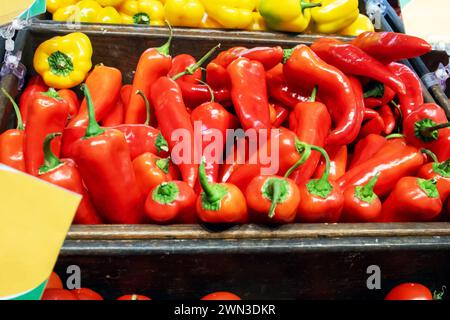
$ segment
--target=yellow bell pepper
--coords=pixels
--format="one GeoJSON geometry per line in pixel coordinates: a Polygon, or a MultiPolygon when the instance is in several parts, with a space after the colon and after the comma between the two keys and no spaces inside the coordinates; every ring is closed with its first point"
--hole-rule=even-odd
{"type": "Polygon", "coordinates": [[[46,0],[46,7],[47,11],[53,14],[57,10],[60,8],[75,4],[78,0],[46,0]]]}
{"type": "Polygon", "coordinates": [[[204,6],[208,15],[211,17],[224,27],[232,29],[245,29],[254,22],[253,12],[256,6],[256,0],[202,0],[204,6]]]}
{"type": "Polygon", "coordinates": [[[60,21],[70,21],[77,22],[92,23],[96,20],[99,13],[102,8],[99,3],[93,0],[83,0],[74,5],[70,5],[66,7],[59,8],[53,15],[53,20],[60,21]]]}
{"type": "Polygon", "coordinates": [[[175,26],[194,27],[198,27],[202,24],[202,20],[205,14],[205,9],[202,4],[200,0],[166,0],[164,7],[165,16],[167,20],[171,25],[175,26]]]}
{"type": "Polygon", "coordinates": [[[258,10],[265,20],[269,28],[275,30],[293,32],[303,32],[309,26],[311,19],[311,11],[310,9],[321,5],[319,4],[313,3],[309,0],[305,0],[301,1],[297,0],[260,0],[258,10]]]}
{"type": "Polygon", "coordinates": [[[221,25],[216,21],[212,18],[206,15],[203,19],[201,25],[200,23],[200,28],[204,28],[219,29],[224,27],[221,25]]]}
{"type": "Polygon", "coordinates": [[[101,9],[98,14],[94,22],[98,23],[117,24],[121,24],[122,22],[122,18],[118,11],[113,7],[109,6],[101,9]]]}
{"type": "Polygon", "coordinates": [[[252,24],[248,26],[247,30],[254,31],[262,31],[267,30],[266,22],[259,12],[254,12],[252,13],[253,17],[253,21],[252,24]]]}
{"type": "Polygon", "coordinates": [[[119,8],[119,13],[121,14],[123,23],[130,24],[137,24],[157,26],[161,26],[165,25],[164,19],[164,8],[163,4],[159,1],[155,0],[125,0],[119,8]]]}
{"type": "Polygon", "coordinates": [[[94,0],[97,1],[101,6],[105,7],[109,6],[116,7],[120,6],[124,1],[125,0],[94,0]]]}
{"type": "Polygon", "coordinates": [[[34,55],[33,62],[34,68],[37,73],[41,75],[45,83],[50,87],[61,89],[71,88],[83,82],[92,66],[92,46],[89,38],[83,33],[76,32],[63,36],[58,36],[50,39],[40,44],[36,50],[34,55]]]}
{"type": "Polygon", "coordinates": [[[350,25],[339,32],[341,35],[350,36],[358,36],[363,33],[369,31],[373,32],[375,29],[373,24],[370,19],[366,16],[362,14],[360,14],[356,20],[350,25]]]}
{"type": "Polygon", "coordinates": [[[318,32],[327,34],[336,33],[350,25],[359,17],[359,0],[313,0],[312,3],[322,3],[321,7],[314,8],[311,10],[312,18],[315,23],[315,28],[318,32]]]}

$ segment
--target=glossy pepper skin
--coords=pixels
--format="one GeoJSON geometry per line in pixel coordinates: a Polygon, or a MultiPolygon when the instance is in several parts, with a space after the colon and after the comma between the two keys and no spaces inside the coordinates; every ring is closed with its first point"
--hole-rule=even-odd
{"type": "Polygon", "coordinates": [[[406,176],[398,181],[394,189],[383,204],[381,218],[381,222],[424,222],[436,220],[440,215],[442,208],[442,202],[435,184],[437,182],[430,180],[426,180],[414,177],[406,176]]]}
{"type": "Polygon", "coordinates": [[[76,193],[82,195],[82,199],[75,215],[73,222],[75,224],[101,224],[102,222],[93,205],[92,204],[86,189],[83,184],[82,178],[74,161],[70,159],[60,159],[55,156],[51,150],[50,145],[51,141],[56,137],[61,135],[61,133],[52,133],[46,136],[43,147],[45,156],[44,162],[39,170],[39,178],[53,184],[76,193]]]}
{"type": "Polygon", "coordinates": [[[301,33],[308,27],[311,20],[311,13],[308,9],[320,6],[322,5],[319,3],[313,3],[309,0],[302,1],[294,0],[263,0],[259,1],[258,10],[265,20],[269,28],[275,30],[301,33]]]}
{"type": "MultiPolygon", "coordinates": [[[[150,97],[153,84],[161,77],[166,76],[171,68],[172,64],[169,50],[171,43],[171,36],[168,41],[162,46],[158,48],[149,48],[140,56],[133,82],[133,87],[132,92],[142,91],[146,97],[150,97]]],[[[145,122],[146,116],[146,107],[144,102],[141,97],[134,95],[133,94],[126,109],[125,122],[127,124],[137,124],[145,122]]]]}
{"type": "MultiPolygon", "coordinates": [[[[395,98],[396,94],[392,89],[378,82],[374,87],[364,93],[364,104],[366,108],[377,108],[390,102],[395,98]]],[[[402,77],[397,74],[402,81],[403,81],[402,77]]],[[[408,92],[407,84],[405,84],[407,91],[408,92]]]]}
{"type": "MultiPolygon", "coordinates": [[[[330,159],[330,169],[329,178],[334,181],[338,180],[341,177],[345,174],[346,170],[348,155],[348,150],[347,146],[326,146],[325,149],[329,155],[330,159]]],[[[325,170],[326,166],[326,162],[323,158],[319,164],[313,176],[315,179],[320,178],[323,174],[325,170]]]]}
{"type": "MultiPolygon", "coordinates": [[[[291,113],[289,119],[289,127],[296,135],[299,141],[320,147],[324,146],[331,127],[331,118],[325,105],[319,102],[315,102],[315,89],[311,98],[311,101],[297,104],[291,113]]],[[[314,150],[306,162],[297,170],[292,174],[291,178],[299,185],[307,182],[312,176],[316,170],[320,160],[321,156],[319,152],[314,150]]]]}
{"type": "Polygon", "coordinates": [[[195,149],[194,129],[190,117],[183,100],[181,90],[177,83],[172,79],[168,77],[161,77],[153,85],[151,91],[151,99],[160,128],[162,134],[167,141],[171,150],[177,147],[178,141],[172,137],[172,133],[177,130],[183,129],[187,133],[189,133],[190,137],[189,142],[184,142],[185,146],[188,145],[191,155],[186,155],[177,153],[181,158],[172,157],[173,161],[179,167],[183,181],[187,182],[189,186],[194,187],[198,174],[198,166],[195,160],[196,155],[194,151],[195,149]]]}
{"type": "Polygon", "coordinates": [[[227,69],[231,79],[231,97],[238,117],[244,130],[251,129],[270,129],[271,127],[265,75],[265,70],[262,64],[257,61],[252,61],[246,58],[239,58],[231,63],[227,69]]]}
{"type": "Polygon", "coordinates": [[[203,191],[197,198],[196,205],[196,209],[199,219],[205,223],[231,223],[242,224],[248,222],[248,211],[245,197],[241,190],[233,184],[227,183],[218,183],[210,184],[207,180],[203,161],[201,162],[199,172],[199,178],[203,191]]]}
{"type": "Polygon", "coordinates": [[[290,223],[294,221],[297,213],[297,209],[300,202],[300,193],[298,187],[293,180],[276,176],[263,176],[259,175],[254,177],[248,186],[245,193],[249,210],[256,221],[278,223],[290,223]]]}
{"type": "Polygon", "coordinates": [[[205,13],[205,9],[200,0],[165,0],[164,10],[165,16],[169,24],[173,26],[194,27],[199,27],[201,24],[205,13]]]}
{"type": "Polygon", "coordinates": [[[24,127],[19,108],[12,97],[8,93],[3,87],[1,90],[5,96],[9,99],[15,111],[17,120],[17,125],[16,129],[11,129],[4,132],[0,134],[0,163],[4,164],[13,168],[20,171],[25,171],[25,165],[23,153],[24,127]]]}
{"type": "MultiPolygon", "coordinates": [[[[55,132],[62,132],[66,125],[69,114],[69,107],[66,101],[62,100],[54,90],[50,90],[46,93],[38,93],[33,96],[28,116],[28,122],[25,129],[24,144],[24,157],[27,172],[32,175],[37,176],[39,172],[39,168],[42,164],[44,160],[44,153],[42,147],[44,141],[47,134],[55,132]]],[[[55,139],[52,145],[54,153],[59,157],[61,139],[55,139]]]]}
{"type": "Polygon", "coordinates": [[[403,129],[407,142],[420,148],[424,148],[429,149],[435,153],[438,157],[439,161],[444,161],[448,159],[449,152],[450,146],[448,137],[450,130],[447,118],[444,110],[435,104],[428,103],[421,106],[404,119],[403,129]],[[441,126],[443,127],[439,129],[435,127],[441,126]]]}
{"type": "Polygon", "coordinates": [[[46,7],[47,11],[53,14],[55,11],[62,7],[75,4],[78,1],[76,0],[46,0],[46,7]]]}
{"type": "MultiPolygon", "coordinates": [[[[183,99],[186,105],[191,108],[195,108],[201,104],[211,100],[211,93],[207,85],[201,83],[202,74],[201,69],[197,69],[193,74],[187,74],[177,79],[176,81],[183,93],[183,99]]],[[[175,76],[196,64],[196,59],[188,54],[182,54],[172,58],[172,67],[168,74],[169,78],[175,76]]],[[[214,98],[219,102],[228,101],[230,100],[230,92],[229,88],[222,88],[218,89],[213,89],[214,98]]]]}
{"type": "Polygon", "coordinates": [[[20,97],[19,102],[20,111],[24,125],[25,127],[28,114],[28,110],[31,103],[31,98],[35,93],[44,92],[48,91],[48,86],[44,82],[42,78],[39,75],[31,77],[26,87],[22,93],[20,97]]]}
{"type": "Polygon", "coordinates": [[[377,220],[381,214],[382,204],[380,200],[373,190],[379,175],[375,175],[365,186],[350,187],[344,191],[344,205],[342,215],[342,221],[353,223],[362,222],[372,222],[377,220]]]}
{"type": "Polygon", "coordinates": [[[132,163],[136,177],[137,182],[143,194],[147,197],[151,189],[163,182],[175,180],[179,179],[179,174],[177,168],[171,163],[169,158],[162,158],[151,153],[147,152],[135,158],[132,163]]]}
{"type": "Polygon", "coordinates": [[[128,24],[150,25],[153,26],[163,26],[165,25],[164,21],[165,17],[164,10],[164,6],[161,1],[153,0],[125,0],[120,6],[118,10],[121,16],[123,23],[128,24]]]}
{"type": "Polygon", "coordinates": [[[95,120],[94,106],[87,86],[82,86],[87,100],[90,120],[84,137],[76,141],[73,146],[73,158],[77,164],[83,180],[89,192],[92,201],[104,221],[109,223],[126,224],[137,224],[143,222],[143,210],[144,200],[138,186],[132,164],[129,149],[123,133],[114,129],[103,129],[99,127],[95,120]]]}
{"type": "Polygon", "coordinates": [[[283,66],[281,63],[266,72],[267,87],[268,93],[270,98],[274,99],[292,109],[300,102],[306,102],[308,99],[307,94],[289,84],[286,79],[283,72],[283,66]]]}
{"type": "Polygon", "coordinates": [[[241,1],[233,0],[201,0],[206,10],[207,14],[215,20],[221,25],[226,28],[233,29],[246,29],[253,21],[253,12],[256,6],[256,0],[245,0],[241,1]]]}
{"type": "Polygon", "coordinates": [[[196,201],[197,197],[193,189],[186,183],[182,181],[172,181],[168,182],[163,182],[153,187],[148,196],[145,205],[145,209],[146,217],[151,221],[156,223],[163,224],[178,222],[190,224],[196,223],[197,219],[195,211],[196,201]]]}
{"type": "Polygon", "coordinates": [[[424,158],[420,151],[416,148],[411,146],[407,146],[405,142],[399,139],[395,139],[386,143],[372,158],[354,167],[337,181],[340,187],[344,189],[354,186],[364,185],[378,173],[381,174],[375,187],[375,193],[381,197],[387,195],[393,188],[398,180],[405,176],[414,175],[424,163],[424,158]]]}
{"type": "Polygon", "coordinates": [[[71,88],[83,82],[92,66],[91,60],[93,49],[89,38],[83,33],[76,32],[63,36],[58,36],[50,39],[40,44],[35,52],[33,60],[33,66],[37,73],[41,75],[46,85],[53,88],[60,89],[71,88]]]}
{"type": "Polygon", "coordinates": [[[58,94],[62,99],[66,101],[69,107],[69,120],[77,115],[80,107],[80,103],[76,94],[73,90],[67,89],[60,89],[62,90],[58,90],[58,94]]]}
{"type": "Polygon", "coordinates": [[[378,134],[370,134],[358,141],[354,148],[352,160],[349,166],[349,170],[368,160],[372,158],[387,142],[387,138],[378,134]]]}
{"type": "Polygon", "coordinates": [[[330,162],[329,158],[325,150],[315,146],[311,146],[311,149],[320,152],[324,157],[327,164],[324,173],[320,179],[309,180],[306,184],[299,185],[300,196],[301,200],[298,209],[297,216],[297,220],[301,222],[312,223],[335,223],[339,221],[343,208],[344,201],[343,192],[339,186],[334,181],[329,180],[330,162]]]}
{"type": "Polygon", "coordinates": [[[358,140],[363,138],[370,134],[380,134],[384,132],[385,130],[385,124],[383,119],[377,111],[370,109],[366,109],[364,115],[364,121],[358,136],[358,140]]]}
{"type": "Polygon", "coordinates": [[[365,32],[353,40],[352,43],[363,50],[370,55],[384,64],[388,64],[392,62],[421,56],[431,51],[432,49],[431,45],[424,40],[410,35],[391,32],[365,32]]]}
{"type": "MultiPolygon", "coordinates": [[[[116,68],[100,65],[95,67],[86,80],[86,84],[92,93],[92,97],[95,108],[95,116],[97,121],[101,121],[115,106],[120,96],[120,90],[122,86],[122,73],[116,68]]],[[[87,126],[89,119],[86,97],[82,103],[79,111],[76,117],[73,118],[69,123],[68,127],[87,126]]]]}
{"type": "Polygon", "coordinates": [[[303,83],[305,78],[310,80],[308,82],[310,91],[315,86],[319,86],[319,96],[327,106],[334,123],[335,127],[326,140],[326,144],[335,145],[342,145],[351,143],[357,137],[362,121],[362,117],[360,120],[361,110],[357,110],[359,105],[355,97],[351,84],[348,78],[338,69],[326,63],[322,60],[308,47],[304,45],[299,45],[293,49],[291,56],[287,59],[283,70],[287,80],[293,85],[298,85],[303,83]]]}
{"type": "Polygon", "coordinates": [[[359,14],[357,19],[351,24],[343,29],[339,31],[339,34],[345,36],[358,36],[363,33],[366,32],[371,31],[369,32],[374,32],[375,30],[374,26],[370,18],[363,14],[359,14]]]}
{"type": "Polygon", "coordinates": [[[422,88],[420,80],[414,71],[405,65],[398,63],[393,62],[386,66],[391,71],[405,84],[406,90],[406,94],[397,94],[399,101],[400,105],[400,109],[404,118],[405,118],[411,113],[424,103],[422,88]]]}
{"type": "Polygon", "coordinates": [[[434,161],[430,162],[422,166],[417,173],[417,177],[422,178],[427,180],[436,179],[436,186],[439,192],[443,204],[448,198],[450,194],[450,158],[443,162],[439,162],[435,160],[437,160],[433,155],[434,161]]]}
{"type": "Polygon", "coordinates": [[[343,0],[339,1],[331,0],[313,0],[312,3],[322,3],[321,7],[314,8],[311,10],[312,18],[315,23],[315,30],[321,33],[327,33],[325,34],[335,33],[352,24],[356,20],[358,19],[359,13],[359,4],[358,0],[343,0]]]}
{"type": "Polygon", "coordinates": [[[121,16],[115,7],[109,6],[102,7],[97,1],[91,0],[82,0],[74,4],[62,7],[55,11],[53,15],[53,20],[60,21],[76,22],[91,23],[99,23],[120,24],[123,22],[121,16]]]}
{"type": "Polygon", "coordinates": [[[388,86],[397,93],[402,94],[406,94],[406,89],[404,83],[385,66],[374,58],[370,56],[361,49],[351,44],[343,43],[337,40],[324,38],[322,38],[312,44],[311,49],[322,59],[329,64],[334,66],[346,74],[371,78],[388,86]]]}

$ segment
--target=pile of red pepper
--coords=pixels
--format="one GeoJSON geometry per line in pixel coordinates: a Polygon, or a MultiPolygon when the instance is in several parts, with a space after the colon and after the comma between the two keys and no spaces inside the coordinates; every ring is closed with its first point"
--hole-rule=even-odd
{"type": "MultiPolygon", "coordinates": [[[[184,54],[173,57],[169,55],[170,39],[163,47],[147,49],[140,57],[132,84],[123,85],[121,70],[100,64],[91,71],[82,87],[84,98],[81,103],[73,90],[49,90],[39,77],[31,78],[16,107],[18,127],[0,135],[0,162],[83,195],[74,223],[87,224],[110,223],[128,224],[147,223],[205,223],[380,222],[435,221],[448,218],[450,186],[450,127],[444,112],[438,105],[424,103],[420,81],[412,70],[397,61],[423,55],[432,49],[424,40],[403,34],[366,32],[348,43],[323,38],[308,46],[302,44],[288,50],[278,47],[235,47],[219,53],[204,69],[199,68],[217,48],[213,49],[197,62],[194,57],[184,54]],[[225,138],[227,129],[268,130],[279,143],[278,172],[272,175],[262,175],[267,163],[226,159],[225,164],[204,161],[197,165],[194,140],[188,155],[175,152],[181,143],[172,137],[174,131],[181,129],[194,136],[194,121],[201,121],[202,134],[207,135],[212,130],[219,130],[225,138]]],[[[249,158],[267,150],[265,143],[248,154],[249,158]]],[[[250,144],[249,139],[236,139],[235,146],[250,144]]],[[[200,156],[207,150],[207,143],[202,143],[200,156]]],[[[225,152],[216,155],[217,160],[224,160],[225,152]]]]}

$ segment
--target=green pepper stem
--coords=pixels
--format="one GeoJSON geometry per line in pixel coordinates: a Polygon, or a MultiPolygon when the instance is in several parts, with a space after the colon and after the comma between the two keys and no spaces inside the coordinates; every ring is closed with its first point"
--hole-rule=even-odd
{"type": "Polygon", "coordinates": [[[361,194],[365,197],[369,197],[373,194],[374,190],[374,188],[380,176],[380,172],[377,172],[374,177],[371,178],[368,182],[368,183],[361,187],[361,194]]]}
{"type": "Polygon", "coordinates": [[[200,79],[198,79],[196,80],[207,87],[209,92],[210,92],[211,98],[210,102],[213,103],[215,102],[215,99],[214,92],[209,84],[208,84],[204,81],[200,79]]]}
{"type": "Polygon", "coordinates": [[[272,186],[271,200],[271,204],[268,215],[270,217],[268,218],[273,218],[275,214],[275,210],[281,194],[281,181],[277,180],[274,180],[272,186]]]}
{"type": "Polygon", "coordinates": [[[286,49],[283,50],[283,57],[282,64],[285,64],[287,61],[292,55],[295,48],[294,46],[294,48],[286,49]]]}
{"type": "Polygon", "coordinates": [[[141,96],[143,99],[146,107],[146,111],[147,115],[146,120],[144,124],[148,126],[149,124],[150,126],[151,115],[151,111],[150,104],[146,96],[141,90],[137,90],[136,93],[136,94],[141,96]]]}
{"type": "Polygon", "coordinates": [[[445,123],[440,124],[430,127],[423,128],[421,129],[421,133],[422,135],[427,137],[431,137],[433,132],[437,130],[438,130],[450,127],[450,122],[445,123]]]}
{"type": "Polygon", "coordinates": [[[310,97],[309,102],[315,102],[316,100],[317,93],[318,89],[318,86],[315,86],[312,92],[310,97]]]}
{"type": "Polygon", "coordinates": [[[46,173],[54,169],[63,163],[62,162],[52,151],[51,148],[51,143],[55,137],[63,136],[62,135],[62,133],[57,132],[59,133],[51,133],[46,136],[43,144],[44,154],[44,161],[43,165],[39,168],[39,174],[41,175],[46,173]]]}
{"type": "Polygon", "coordinates": [[[386,136],[386,138],[387,140],[400,138],[404,138],[405,136],[403,134],[396,133],[386,136]]]}
{"type": "Polygon", "coordinates": [[[170,56],[170,48],[173,37],[173,30],[170,24],[166,22],[168,25],[170,34],[168,39],[167,42],[158,48],[155,49],[161,54],[166,56],[170,56]]]}
{"type": "Polygon", "coordinates": [[[312,145],[310,146],[311,150],[313,150],[318,151],[325,159],[326,163],[325,170],[321,178],[320,179],[321,182],[328,182],[331,166],[331,161],[327,152],[323,148],[316,146],[312,145]]]}
{"type": "Polygon", "coordinates": [[[302,153],[302,155],[300,159],[285,173],[284,177],[287,178],[301,165],[306,162],[309,158],[311,154],[311,146],[308,144],[297,141],[296,144],[297,151],[302,153]]]}
{"type": "Polygon", "coordinates": [[[202,158],[201,163],[199,167],[199,177],[200,183],[206,195],[209,202],[215,202],[221,199],[221,197],[219,193],[214,190],[213,186],[209,182],[207,178],[205,167],[205,162],[204,158],[202,158]]]}
{"type": "Polygon", "coordinates": [[[432,162],[439,163],[439,161],[435,153],[434,154],[431,150],[425,149],[421,149],[421,151],[422,153],[427,155],[428,156],[434,161],[432,162]]]}
{"type": "Polygon", "coordinates": [[[373,97],[375,98],[379,98],[383,97],[385,89],[383,84],[379,83],[377,83],[374,87],[364,93],[364,98],[369,98],[373,97]]]}
{"type": "Polygon", "coordinates": [[[221,46],[219,43],[218,45],[214,47],[210,50],[200,59],[194,64],[193,65],[186,68],[185,71],[182,72],[172,77],[173,80],[176,80],[185,75],[192,75],[197,69],[201,67],[203,63],[205,63],[208,58],[221,46]]]}
{"type": "Polygon", "coordinates": [[[88,87],[85,83],[81,87],[81,88],[86,98],[89,120],[88,126],[85,134],[84,139],[86,139],[97,136],[105,132],[105,130],[100,127],[96,120],[95,115],[95,111],[91,95],[88,87]]]}
{"type": "Polygon", "coordinates": [[[58,93],[54,88],[49,88],[47,92],[42,92],[41,94],[45,96],[59,100],[63,100],[62,99],[58,93]]]}
{"type": "Polygon", "coordinates": [[[12,105],[14,109],[16,115],[17,121],[17,130],[23,131],[24,129],[23,119],[22,118],[19,107],[9,93],[2,87],[1,89],[3,93],[8,99],[12,105]]]}
{"type": "Polygon", "coordinates": [[[303,13],[305,9],[308,9],[317,7],[321,7],[323,5],[320,3],[313,3],[305,2],[301,0],[300,3],[301,8],[303,13]]]}

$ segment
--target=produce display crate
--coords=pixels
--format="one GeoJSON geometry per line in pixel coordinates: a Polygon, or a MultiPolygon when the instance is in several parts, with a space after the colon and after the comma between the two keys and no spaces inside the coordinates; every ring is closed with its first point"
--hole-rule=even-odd
{"type": "MultiPolygon", "coordinates": [[[[401,224],[297,224],[275,227],[253,225],[233,226],[176,225],[172,226],[138,225],[73,226],[66,239],[56,269],[64,280],[66,266],[79,265],[82,271],[82,286],[90,287],[111,298],[128,293],[148,294],[156,299],[197,298],[212,291],[231,290],[246,299],[350,299],[380,298],[395,284],[406,281],[419,281],[437,290],[443,285],[450,285],[450,223],[411,223],[401,224]],[[381,268],[382,290],[367,290],[367,269],[371,264],[381,268]]],[[[167,28],[133,28],[122,26],[107,27],[87,24],[78,30],[90,36],[94,50],[93,62],[117,67],[123,72],[124,82],[130,83],[140,54],[147,48],[161,45],[167,38],[167,28]]],[[[279,45],[288,48],[300,43],[309,44],[322,36],[301,35],[293,36],[279,34],[210,30],[176,29],[171,54],[188,53],[198,58],[220,41],[223,50],[233,46],[242,45],[249,47],[279,45]]],[[[34,49],[44,40],[74,31],[63,24],[54,29],[46,22],[37,22],[18,34],[16,49],[23,51],[23,62],[31,72],[34,49]]],[[[2,80],[2,85],[13,94],[17,94],[17,80],[11,77],[2,80]]],[[[0,114],[1,132],[7,128],[9,117],[8,112],[0,114]]],[[[0,111],[11,109],[4,101],[0,101],[0,111]]]]}

